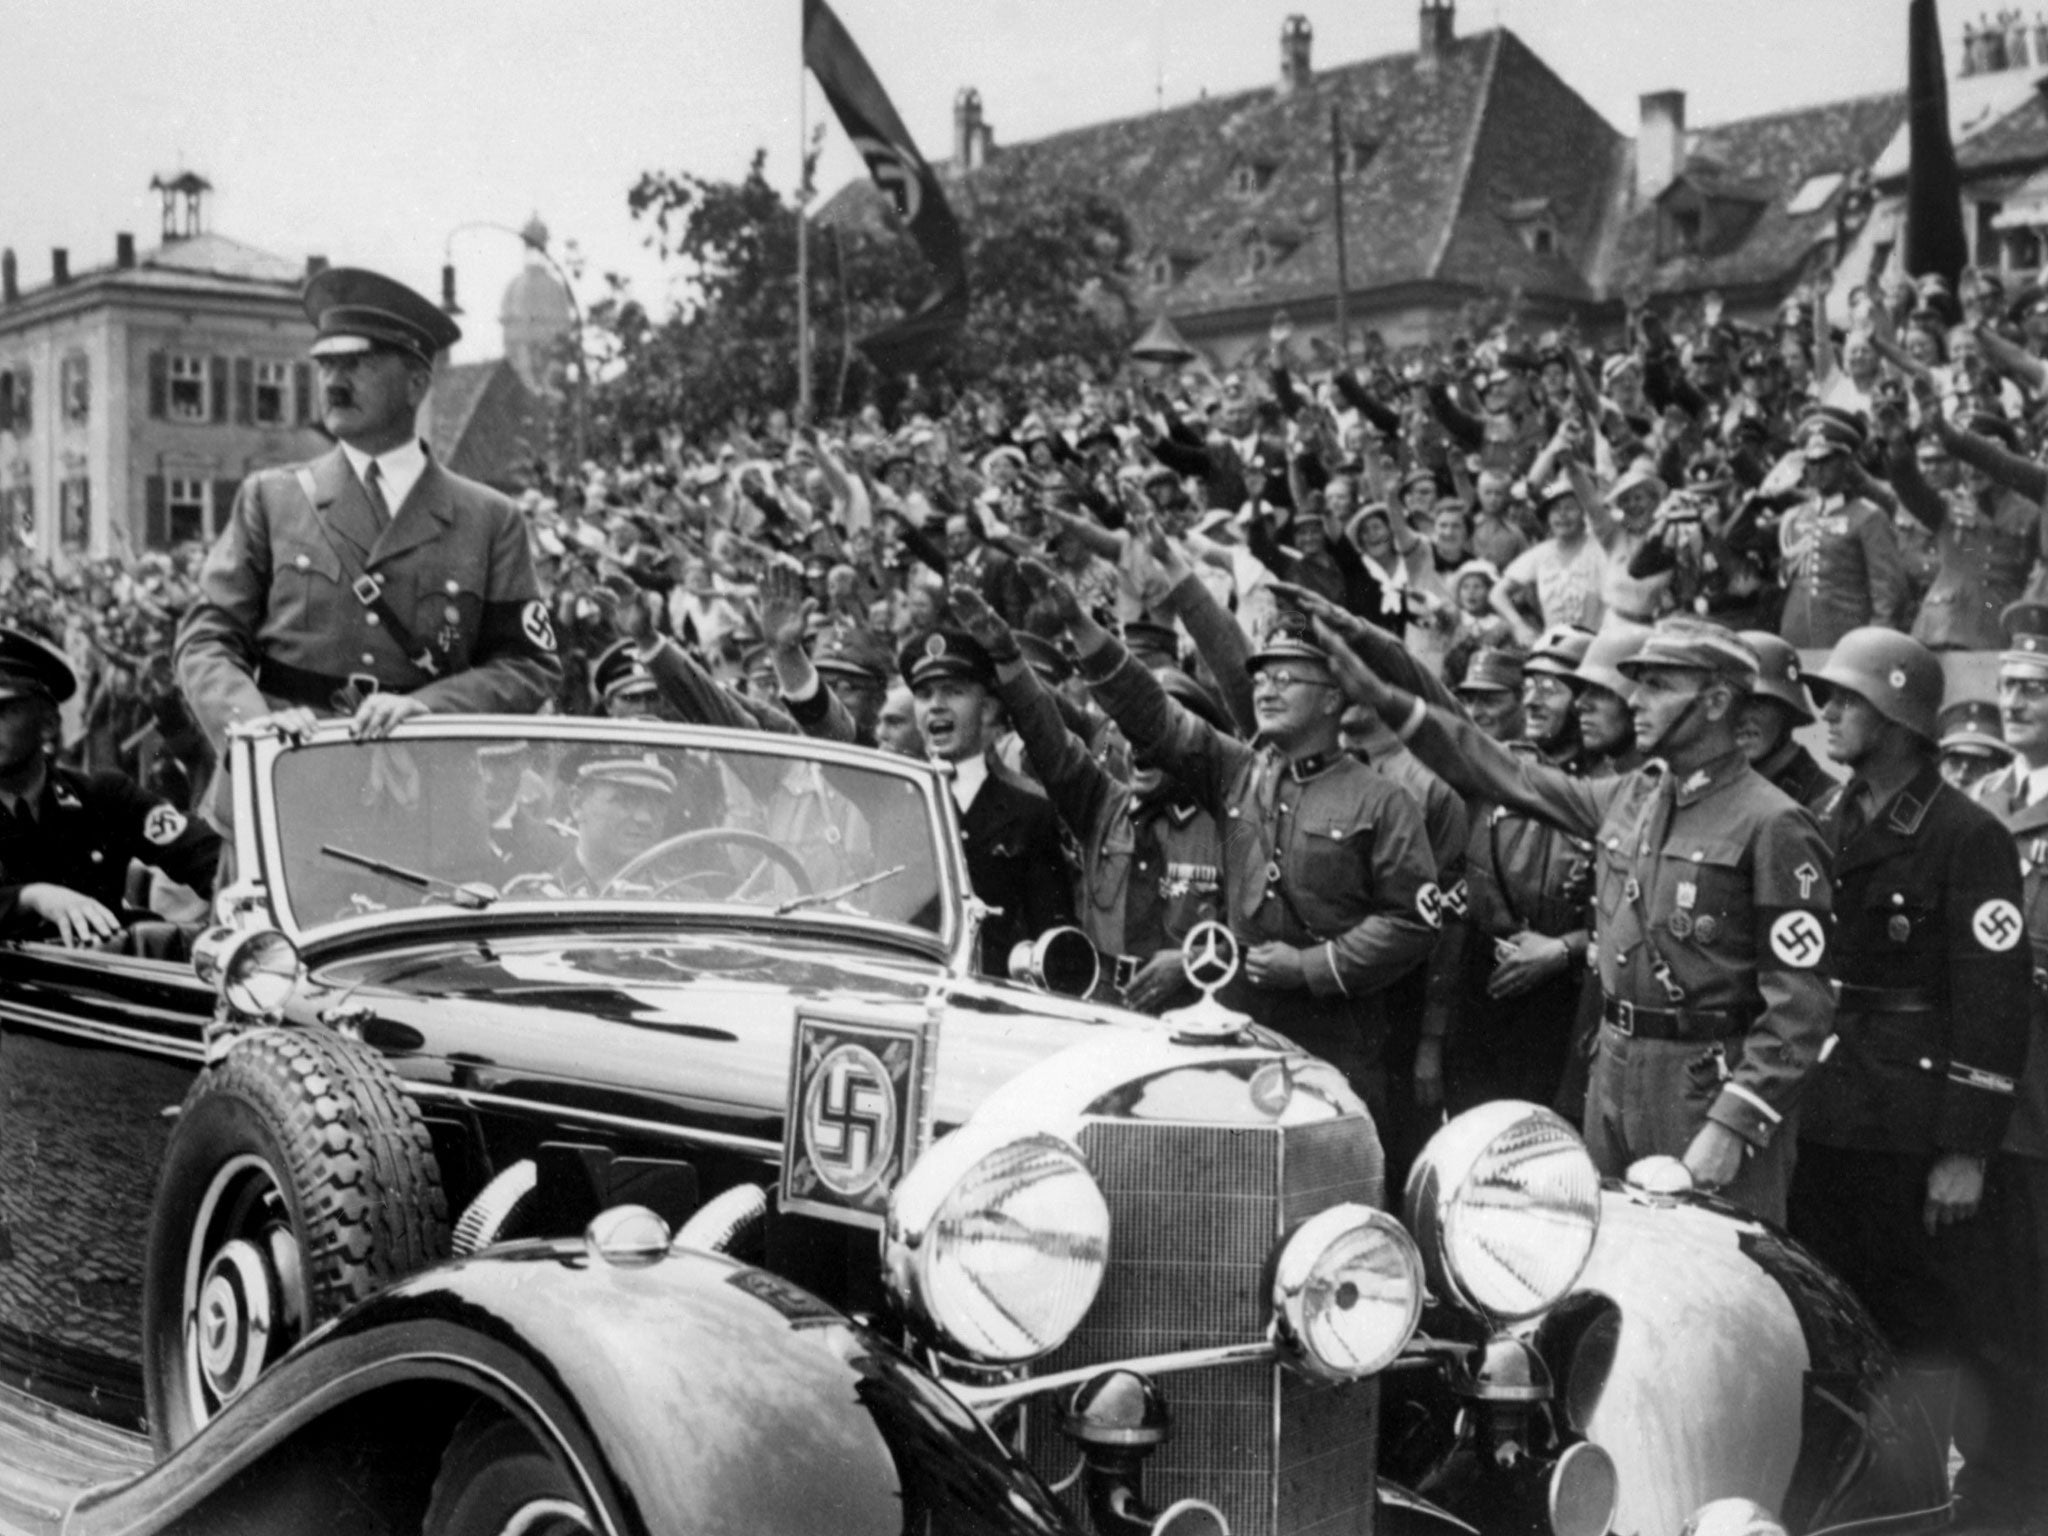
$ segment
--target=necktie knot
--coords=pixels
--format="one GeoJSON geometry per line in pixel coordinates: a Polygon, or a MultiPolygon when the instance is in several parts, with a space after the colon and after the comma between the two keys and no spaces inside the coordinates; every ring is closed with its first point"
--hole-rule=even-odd
{"type": "Polygon", "coordinates": [[[391,519],[391,512],[383,487],[383,477],[379,464],[373,458],[366,467],[363,477],[363,482],[367,498],[377,515],[380,525],[387,525],[391,519]]]}

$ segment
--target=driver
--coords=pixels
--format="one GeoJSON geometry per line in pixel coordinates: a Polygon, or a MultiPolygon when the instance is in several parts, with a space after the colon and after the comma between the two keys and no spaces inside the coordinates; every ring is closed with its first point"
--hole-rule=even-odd
{"type": "Polygon", "coordinates": [[[579,767],[570,790],[569,805],[575,843],[556,875],[563,893],[572,896],[590,896],[599,893],[632,861],[665,839],[678,783],[674,773],[651,756],[596,759],[579,767]]]}
{"type": "Polygon", "coordinates": [[[125,947],[160,958],[177,958],[183,949],[183,933],[145,912],[124,909],[123,896],[131,859],[160,870],[203,895],[210,893],[222,841],[216,833],[117,772],[80,773],[50,760],[59,735],[58,707],[78,690],[74,671],[61,653],[25,632],[0,627],[0,939],[58,939],[68,947],[104,944],[138,922],[125,947]]]}

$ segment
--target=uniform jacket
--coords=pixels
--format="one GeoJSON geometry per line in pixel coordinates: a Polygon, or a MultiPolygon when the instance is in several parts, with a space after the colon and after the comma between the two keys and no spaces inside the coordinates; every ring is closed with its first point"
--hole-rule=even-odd
{"type": "Polygon", "coordinates": [[[1410,736],[1411,748],[1455,786],[1544,818],[1568,834],[1594,841],[1599,975],[1605,996],[1634,1007],[1679,1012],[1696,1021],[1703,1045],[1741,1035],[1741,1052],[1706,1115],[1757,1146],[1767,1146],[1786,1117],[1832,1025],[1834,1003],[1829,984],[1829,855],[1813,817],[1752,771],[1737,750],[1678,780],[1658,761],[1618,777],[1581,778],[1514,756],[1466,719],[1433,707],[1410,736]]]}
{"type": "Polygon", "coordinates": [[[514,505],[495,491],[447,472],[432,460],[384,527],[340,448],[308,465],[263,470],[244,481],[228,520],[201,570],[199,596],[179,631],[175,660],[180,687],[217,748],[230,725],[289,703],[320,704],[259,685],[266,661],[342,685],[358,674],[415,696],[435,712],[532,712],[549,697],[561,674],[552,624],[539,596],[522,521],[514,505]],[[408,628],[414,645],[407,649],[352,589],[364,575],[382,581],[383,602],[408,628]]]}
{"type": "Polygon", "coordinates": [[[1220,846],[1214,818],[1188,797],[1171,793],[1141,805],[1131,789],[1102,766],[1064,722],[1052,696],[1028,665],[1014,664],[999,670],[998,691],[1031,765],[1080,853],[1080,879],[1075,905],[1082,930],[1104,955],[1145,957],[1178,945],[1199,922],[1220,917],[1220,846]]]}
{"type": "Polygon", "coordinates": [[[1759,773],[1796,803],[1818,813],[1819,807],[1833,797],[1841,782],[1794,739],[1788,736],[1774,753],[1754,765],[1759,773]]]}
{"type": "Polygon", "coordinates": [[[1074,923],[1071,891],[1055,814],[1046,798],[1014,783],[993,767],[960,820],[964,855],[973,895],[994,910],[982,922],[979,944],[981,973],[1005,977],[1012,948],[1054,927],[1074,923]]]}
{"type": "Polygon", "coordinates": [[[36,804],[33,827],[0,830],[0,937],[11,939],[48,937],[48,924],[20,906],[20,891],[27,884],[52,883],[88,895],[120,915],[130,860],[137,859],[200,893],[210,894],[222,840],[204,821],[186,815],[116,771],[85,774],[52,765],[36,804]]]}
{"type": "Polygon", "coordinates": [[[2037,504],[2008,489],[1991,489],[1986,507],[1964,485],[1938,491],[1921,476],[1910,449],[1890,454],[1891,477],[1905,512],[1931,533],[1936,567],[1912,630],[1913,637],[1933,648],[2000,649],[2005,639],[1998,619],[2002,609],[2023,596],[2040,553],[2041,513],[2037,504]]]}
{"type": "Polygon", "coordinates": [[[2012,807],[2017,775],[2025,771],[2024,760],[1990,774],[1972,789],[1977,801],[2000,818],[2017,852],[2022,881],[2022,911],[2026,925],[2028,954],[2032,965],[2028,1047],[2017,1091],[2017,1100],[2003,1143],[2003,1149],[2036,1159],[2048,1159],[2048,802],[2038,801],[2015,811],[2012,807]]]}
{"type": "Polygon", "coordinates": [[[1903,628],[1908,598],[1907,573],[1890,517],[1867,500],[1836,496],[1808,499],[1786,514],[1779,526],[1780,579],[1787,593],[1779,634],[1798,649],[1830,649],[1847,631],[1866,624],[1903,628]]]}
{"type": "Polygon", "coordinates": [[[2010,839],[1996,817],[1944,782],[1932,761],[1844,845],[1841,814],[1847,786],[1838,786],[1822,810],[1823,829],[1834,849],[1835,970],[1840,986],[1833,1045],[1806,1088],[1800,1137],[1824,1145],[1913,1153],[1995,1151],[2007,1127],[2026,1054],[2031,968],[2020,912],[2021,877],[2010,839]]]}
{"type": "MultiPolygon", "coordinates": [[[[1279,941],[1303,949],[1307,991],[1312,999],[1343,1002],[1375,994],[1427,957],[1440,927],[1442,901],[1420,808],[1408,792],[1341,751],[1305,778],[1276,753],[1226,737],[1169,698],[1149,671],[1114,642],[1083,665],[1100,698],[1139,751],[1147,753],[1196,794],[1222,828],[1224,897],[1229,925],[1244,944],[1279,941]]],[[[1259,993],[1251,1000],[1262,1021],[1286,1029],[1287,994],[1259,993]]]]}

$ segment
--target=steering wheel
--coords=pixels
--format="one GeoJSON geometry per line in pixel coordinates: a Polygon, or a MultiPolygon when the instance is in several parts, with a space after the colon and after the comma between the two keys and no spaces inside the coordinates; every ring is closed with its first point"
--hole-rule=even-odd
{"type": "MultiPolygon", "coordinates": [[[[709,845],[730,844],[750,849],[788,874],[804,895],[813,894],[814,887],[804,866],[790,851],[764,835],[738,828],[700,828],[678,834],[662,841],[631,860],[614,874],[596,893],[600,899],[615,895],[618,887],[678,851],[709,845]]],[[[713,872],[698,870],[671,881],[656,891],[657,898],[696,876],[713,872]]]]}

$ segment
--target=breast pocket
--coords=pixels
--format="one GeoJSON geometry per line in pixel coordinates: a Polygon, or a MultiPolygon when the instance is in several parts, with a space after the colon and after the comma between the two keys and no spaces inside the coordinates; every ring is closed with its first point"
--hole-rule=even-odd
{"type": "Polygon", "coordinates": [[[286,537],[273,544],[270,614],[273,623],[320,628],[345,592],[342,569],[338,556],[323,540],[286,537]]]}
{"type": "Polygon", "coordinates": [[[1291,883],[1319,897],[1340,900],[1365,894],[1372,883],[1366,863],[1371,828],[1329,826],[1309,829],[1297,839],[1293,855],[1294,868],[1289,871],[1291,883]]]}
{"type": "Polygon", "coordinates": [[[1746,956],[1754,944],[1753,893],[1743,844],[1729,841],[1707,840],[1675,843],[1666,847],[1653,921],[1662,931],[1663,940],[1704,955],[1746,956]]]}

